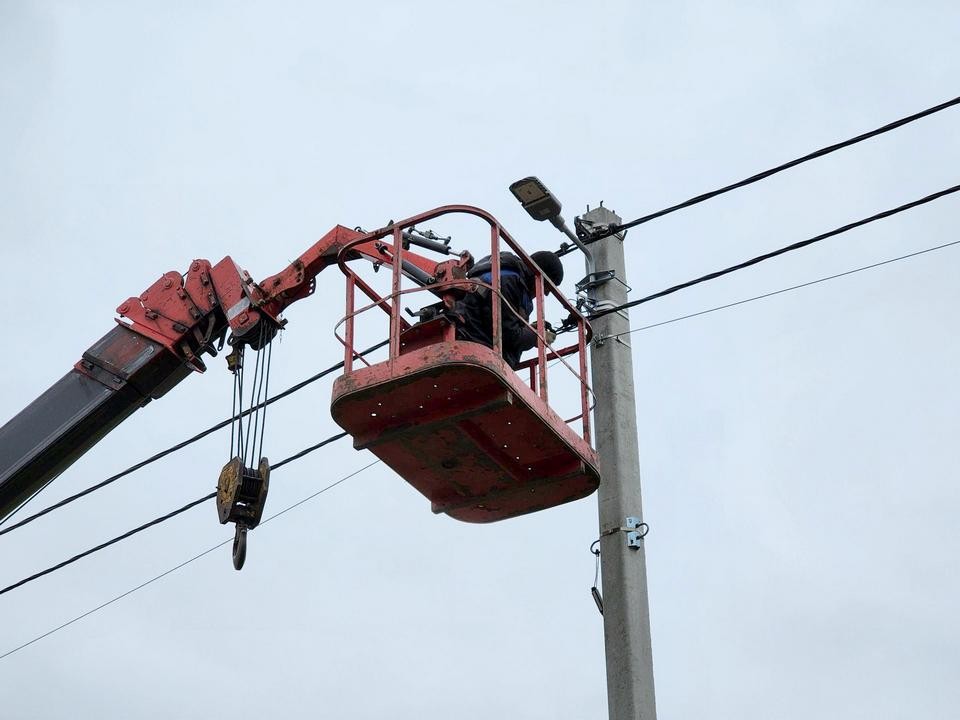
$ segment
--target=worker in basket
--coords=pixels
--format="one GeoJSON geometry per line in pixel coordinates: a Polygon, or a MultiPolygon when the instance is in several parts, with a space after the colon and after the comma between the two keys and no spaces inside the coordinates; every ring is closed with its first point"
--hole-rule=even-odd
{"type": "MultiPolygon", "coordinates": [[[[535,275],[518,256],[508,252],[500,252],[500,273],[502,349],[504,359],[513,369],[517,369],[523,352],[536,346],[538,336],[528,324],[533,308],[533,300],[535,296],[535,275]],[[511,310],[510,306],[516,310],[520,317],[511,310]]],[[[457,339],[478,342],[489,347],[493,347],[491,289],[481,286],[476,292],[468,293],[461,302],[458,310],[462,320],[457,329],[457,339]]],[[[537,251],[530,258],[557,287],[561,284],[564,274],[562,262],[556,253],[549,251],[537,251]]],[[[478,261],[466,276],[492,285],[492,260],[487,256],[478,261]]],[[[544,338],[550,345],[556,340],[556,333],[547,325],[544,338]]]]}

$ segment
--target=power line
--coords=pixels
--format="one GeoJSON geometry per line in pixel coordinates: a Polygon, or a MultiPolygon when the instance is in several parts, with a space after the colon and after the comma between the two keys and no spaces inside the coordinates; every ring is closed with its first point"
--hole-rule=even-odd
{"type": "Polygon", "coordinates": [[[172,568],[109,600],[36,637],[0,655],[1,660],[69,626],[78,621],[103,609],[125,597],[155,582],[202,557],[225,545],[233,542],[233,538],[231,537],[172,568]]]}
{"type": "Polygon", "coordinates": [[[0,528],[8,522],[29,504],[38,495],[46,489],[55,478],[51,478],[37,489],[8,515],[0,521],[0,528]]]}
{"type": "MultiPolygon", "coordinates": [[[[342,361],[298,383],[277,395],[207,429],[187,439],[149,457],[104,480],[58,502],[8,527],[0,529],[0,536],[26,525],[45,515],[107,486],[127,475],[188,446],[223,428],[227,427],[237,419],[242,418],[298,391],[312,383],[344,367],[342,361]]],[[[383,341],[357,354],[358,357],[362,357],[387,345],[390,341],[383,341]]],[[[17,512],[37,495],[38,491],[14,512],[17,512]]]]}
{"type": "MultiPolygon", "coordinates": [[[[141,525],[123,534],[94,547],[73,556],[63,561],[12,584],[0,590],[1,595],[58,570],[154,526],[171,519],[216,496],[218,492],[214,492],[190,502],[182,507],[141,525]]],[[[345,437],[347,433],[343,432],[332,436],[271,466],[271,471],[300,458],[330,443],[345,437]]]]}
{"type": "MultiPolygon", "coordinates": [[[[959,240],[899,256],[785,288],[644,326],[612,337],[617,337],[643,331],[781,294],[879,267],[960,244],[959,240]]],[[[56,565],[0,590],[2,594],[52,572],[151,527],[174,517],[214,497],[217,493],[211,493],[180,508],[56,565]]],[[[107,606],[183,567],[230,542],[225,540],[180,564],[91,610],[0,656],[2,659],[107,606]]],[[[843,227],[831,232],[758,257],[764,259],[769,258],[867,223],[925,203],[959,190],[959,185],[941,192],[843,227]]],[[[374,465],[376,461],[288,507],[263,521],[264,524],[289,511],[374,465]]],[[[340,433],[305,449],[271,466],[272,471],[336,440],[343,438],[348,433],[340,433]]],[[[343,362],[312,377],[258,406],[262,407],[285,396],[342,366],[343,362]]],[[[626,305],[625,308],[663,295],[659,293],[626,305]]],[[[756,258],[733,268],[738,269],[762,261],[756,258]]],[[[207,434],[226,425],[221,424],[203,433],[207,434]]],[[[385,345],[381,344],[363,352],[363,355],[385,345]]],[[[690,286],[686,283],[675,288],[690,286]]],[[[28,522],[34,518],[29,518],[24,522],[28,522]]],[[[12,526],[8,531],[18,526],[12,526]]],[[[697,282],[704,281],[698,278],[697,282]]]]}
{"type": "MultiPolygon", "coordinates": [[[[958,240],[892,258],[748,298],[651,324],[612,336],[618,337],[644,331],[741,305],[901,261],[960,244],[958,240]]],[[[1,655],[2,659],[43,639],[157,581],[233,541],[227,539],[150,579],[1,655]]],[[[139,532],[184,512],[216,495],[212,493],[150,522],[42,572],[0,590],[2,594],[139,532]]],[[[289,506],[264,520],[261,525],[265,524],[329,490],[379,462],[375,461],[289,506]]],[[[270,466],[272,471],[346,435],[342,432],[270,466]]],[[[286,395],[282,394],[267,401],[272,402],[286,395]]],[[[319,377],[315,376],[302,384],[306,384],[319,377]]]]}
{"type": "MultiPolygon", "coordinates": [[[[748,298],[651,324],[612,336],[610,339],[643,331],[742,305],[751,302],[771,297],[890,264],[960,244],[958,240],[874,263],[748,298]]],[[[67,561],[1,590],[1,594],[75,561],[183,512],[204,501],[213,497],[214,492],[162,517],[141,526],[126,534],[74,557],[67,561]]],[[[347,433],[340,433],[305,449],[271,466],[272,471],[336,440],[346,437],[347,433]]],[[[296,506],[296,504],[277,514],[279,515],[296,506]]],[[[215,547],[220,547],[227,541],[215,547]]]]}
{"type": "Polygon", "coordinates": [[[348,436],[346,432],[342,432],[326,439],[295,454],[283,460],[271,465],[271,471],[275,470],[290,462],[299,459],[308,454],[330,443],[348,436]]]}
{"type": "Polygon", "coordinates": [[[946,248],[960,244],[959,240],[940,245],[874,263],[788,287],[703,310],[647,325],[622,333],[610,336],[609,339],[644,331],[692,318],[697,317],[763,299],[857,273],[946,248]]]}
{"type": "MultiPolygon", "coordinates": [[[[156,582],[199,559],[232,542],[232,537],[207,549],[171,568],[87,611],[67,621],[0,655],[1,660],[71,625],[156,582]]],[[[264,520],[259,524],[262,526],[283,514],[329,490],[371,467],[381,461],[376,460],[299,501],[264,520]]]]}
{"type": "Polygon", "coordinates": [[[732,266],[696,278],[613,308],[605,309],[591,315],[592,319],[637,306],[707,281],[715,279],[760,263],[773,258],[802,248],[875,221],[889,217],[959,191],[960,184],[951,187],[897,207],[873,215],[810,238],[755,257],[732,266]]]}
{"type": "MultiPolygon", "coordinates": [[[[788,287],[732,302],[650,324],[624,332],[604,337],[604,339],[613,339],[667,325],[756,301],[857,273],[960,244],[958,240],[892,258],[788,287]]],[[[548,366],[552,368],[559,364],[559,359],[548,366]]]]}
{"type": "MultiPolygon", "coordinates": [[[[956,105],[960,104],[960,96],[849,139],[822,148],[808,154],[715,190],[698,195],[683,202],[649,214],[627,223],[608,228],[589,238],[587,242],[592,242],[700,203],[731,191],[754,183],[791,168],[893,130],[956,105]]],[[[563,249],[562,254],[573,251],[575,247],[563,249]]]]}
{"type": "Polygon", "coordinates": [[[141,525],[123,534],[94,547],[73,556],[48,568],[31,575],[0,590],[0,595],[4,594],[15,589],[76,562],[81,559],[113,545],[149,528],[171,519],[216,496],[217,492],[212,492],[187,504],[180,508],[141,525]]]}

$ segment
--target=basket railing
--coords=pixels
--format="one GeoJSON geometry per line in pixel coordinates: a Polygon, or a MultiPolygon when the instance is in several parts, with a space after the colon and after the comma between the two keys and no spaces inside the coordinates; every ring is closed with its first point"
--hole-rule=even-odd
{"type": "Polygon", "coordinates": [[[492,348],[499,357],[503,355],[502,313],[505,308],[536,335],[535,356],[520,362],[517,371],[528,371],[528,387],[550,407],[548,369],[559,362],[577,380],[580,413],[565,422],[581,420],[582,436],[589,444],[591,437],[590,417],[592,390],[587,381],[586,346],[592,335],[588,322],[572,302],[567,299],[493,216],[478,208],[462,205],[453,205],[435,209],[362,235],[345,246],[339,253],[338,264],[346,277],[345,316],[336,324],[335,335],[344,348],[344,373],[352,373],[355,359],[367,366],[372,364],[355,349],[357,317],[375,308],[383,310],[389,317],[389,350],[387,362],[393,366],[401,354],[401,335],[412,327],[400,314],[402,296],[426,292],[442,297],[470,291],[471,286],[489,288],[492,323],[492,348]],[[490,283],[475,278],[450,280],[411,288],[401,287],[405,251],[402,233],[417,225],[449,214],[464,214],[478,217],[488,223],[490,234],[490,283]],[[349,265],[352,246],[392,237],[393,245],[383,264],[391,263],[390,292],[383,297],[349,265]],[[501,251],[503,244],[520,259],[533,275],[533,313],[529,320],[505,299],[501,291],[501,251]],[[545,302],[548,292],[568,314],[564,330],[576,332],[576,342],[556,350],[546,340],[545,302]],[[373,302],[356,308],[356,290],[358,289],[373,302]],[[571,366],[567,358],[577,355],[576,367],[571,366]],[[342,325],[345,329],[342,336],[339,331],[342,325]]]}

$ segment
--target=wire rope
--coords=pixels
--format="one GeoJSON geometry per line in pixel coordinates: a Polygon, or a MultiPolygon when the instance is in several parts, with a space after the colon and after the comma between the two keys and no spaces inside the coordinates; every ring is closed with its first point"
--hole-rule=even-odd
{"type": "MultiPolygon", "coordinates": [[[[9,527],[0,528],[0,536],[11,532],[109,485],[118,480],[134,472],[190,445],[231,424],[237,418],[233,416],[198,433],[191,437],[153,455],[79,492],[53,504],[9,527]]],[[[293,394],[328,375],[343,368],[344,364],[342,361],[294,385],[262,403],[263,407],[269,405],[293,394]]],[[[360,352],[357,356],[363,356],[385,347],[389,341],[383,341],[360,352]]],[[[259,408],[255,407],[242,412],[241,417],[259,408]]]]}

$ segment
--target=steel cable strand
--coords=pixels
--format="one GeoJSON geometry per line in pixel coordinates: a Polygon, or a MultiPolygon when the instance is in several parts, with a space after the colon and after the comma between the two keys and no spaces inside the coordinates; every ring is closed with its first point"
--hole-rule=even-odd
{"type": "MultiPolygon", "coordinates": [[[[223,428],[227,427],[238,418],[231,417],[193,436],[151,456],[92,486],[53,504],[9,527],[0,529],[0,536],[11,532],[109,485],[122,478],[194,443],[223,428]]],[[[294,385],[262,403],[259,407],[249,408],[240,414],[240,418],[258,409],[269,405],[293,394],[328,375],[343,368],[344,363],[342,361],[294,385]]],[[[363,356],[387,346],[388,341],[384,341],[362,351],[358,355],[363,356]]]]}

